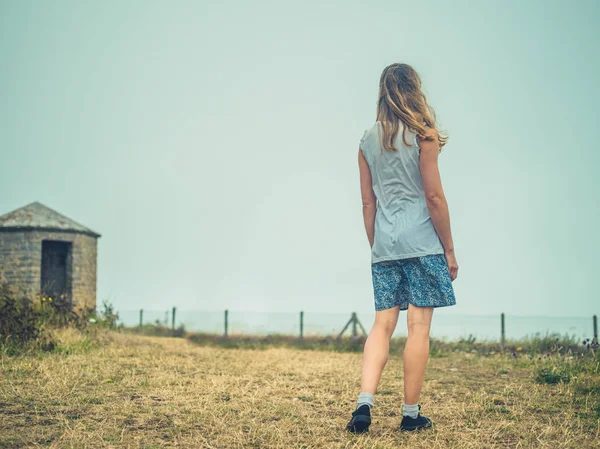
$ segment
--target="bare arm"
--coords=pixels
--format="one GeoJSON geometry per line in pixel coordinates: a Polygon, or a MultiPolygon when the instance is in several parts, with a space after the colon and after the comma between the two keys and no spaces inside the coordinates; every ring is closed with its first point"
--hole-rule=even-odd
{"type": "Polygon", "coordinates": [[[454,253],[454,246],[451,231],[449,212],[448,205],[443,190],[438,166],[439,144],[435,129],[429,129],[426,135],[429,140],[423,139],[419,141],[420,150],[420,170],[424,187],[427,205],[433,224],[443,246],[448,264],[452,280],[456,279],[458,267],[454,253]]]}
{"type": "Polygon", "coordinates": [[[374,227],[376,211],[376,197],[372,188],[372,178],[369,166],[360,148],[359,147],[358,161],[360,177],[360,183],[362,202],[363,218],[368,240],[372,249],[374,242],[374,227]]]}

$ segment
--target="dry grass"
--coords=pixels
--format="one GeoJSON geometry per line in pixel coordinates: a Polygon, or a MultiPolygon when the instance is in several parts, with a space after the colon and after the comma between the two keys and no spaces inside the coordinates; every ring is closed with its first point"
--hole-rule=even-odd
{"type": "Polygon", "coordinates": [[[477,353],[461,352],[430,358],[421,400],[424,413],[432,418],[435,428],[412,434],[398,433],[403,386],[401,353],[391,353],[377,396],[371,432],[363,435],[348,434],[344,428],[354,407],[360,384],[361,354],[294,349],[287,347],[267,347],[263,349],[236,349],[197,345],[185,339],[151,337],[113,333],[102,334],[100,343],[89,348],[88,341],[72,332],[61,336],[68,349],[62,353],[0,358],[0,447],[123,447],[148,448],[171,447],[200,448],[518,448],[599,448],[600,418],[597,414],[599,379],[586,379],[584,373],[567,384],[537,384],[530,361],[497,355],[483,356],[477,353]]]}

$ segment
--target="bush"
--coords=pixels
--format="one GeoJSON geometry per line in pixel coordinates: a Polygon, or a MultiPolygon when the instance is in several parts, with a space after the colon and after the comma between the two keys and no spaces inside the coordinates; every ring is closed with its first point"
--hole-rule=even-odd
{"type": "Polygon", "coordinates": [[[17,298],[10,289],[8,283],[0,284],[0,347],[7,349],[9,353],[15,352],[18,347],[32,346],[37,346],[45,350],[53,350],[54,344],[50,336],[46,331],[44,326],[43,315],[39,308],[36,308],[30,299],[26,297],[17,298]]]}
{"type": "Polygon", "coordinates": [[[178,337],[185,337],[187,334],[184,324],[180,324],[177,328],[173,329],[170,327],[163,324],[157,319],[154,324],[144,324],[141,328],[138,326],[129,328],[130,331],[150,336],[178,337]]]}
{"type": "Polygon", "coordinates": [[[115,312],[114,307],[108,300],[103,300],[101,312],[90,318],[88,321],[93,323],[97,323],[98,326],[110,329],[116,329],[119,317],[118,313],[115,312]]]}
{"type": "Polygon", "coordinates": [[[559,367],[554,366],[552,367],[544,367],[538,368],[536,378],[535,377],[536,382],[543,384],[556,384],[560,382],[565,383],[569,383],[571,379],[571,376],[567,369],[562,369],[559,367]]]}
{"type": "Polygon", "coordinates": [[[100,313],[86,307],[74,308],[70,299],[66,297],[48,297],[43,295],[33,298],[15,295],[7,283],[0,283],[0,349],[9,354],[13,354],[27,348],[49,350],[53,350],[56,344],[48,330],[55,328],[71,327],[87,333],[90,323],[94,323],[95,328],[100,327],[112,329],[117,327],[118,315],[109,301],[103,301],[103,307],[100,313]]]}

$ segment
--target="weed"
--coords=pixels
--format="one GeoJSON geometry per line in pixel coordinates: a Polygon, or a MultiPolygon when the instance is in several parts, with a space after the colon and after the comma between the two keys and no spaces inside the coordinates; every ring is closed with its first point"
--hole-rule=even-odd
{"type": "Polygon", "coordinates": [[[537,374],[535,378],[536,382],[543,384],[556,384],[560,382],[564,383],[568,383],[571,379],[571,375],[563,369],[555,367],[543,367],[537,369],[537,374]]]}

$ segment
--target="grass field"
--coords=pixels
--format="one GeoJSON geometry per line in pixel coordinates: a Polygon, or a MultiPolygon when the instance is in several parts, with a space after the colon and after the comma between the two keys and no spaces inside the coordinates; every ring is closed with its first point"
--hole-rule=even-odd
{"type": "Polygon", "coordinates": [[[476,350],[436,350],[429,360],[421,401],[423,414],[432,418],[435,428],[414,433],[400,433],[397,428],[400,421],[403,385],[401,351],[394,347],[375,400],[370,433],[352,436],[343,429],[354,407],[360,384],[361,353],[329,351],[265,345],[257,349],[225,348],[218,345],[200,345],[184,338],[154,337],[102,331],[94,340],[72,331],[62,331],[59,351],[0,358],[0,448],[41,447],[79,448],[112,447],[152,448],[171,447],[196,448],[529,448],[600,448],[600,380],[593,364],[584,369],[542,370],[553,363],[549,360],[491,353],[485,355],[476,350]]]}

